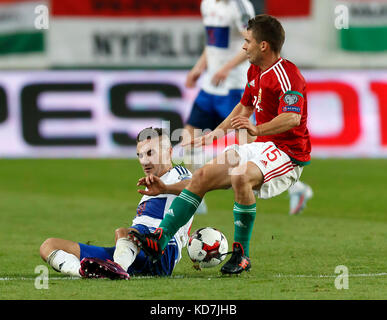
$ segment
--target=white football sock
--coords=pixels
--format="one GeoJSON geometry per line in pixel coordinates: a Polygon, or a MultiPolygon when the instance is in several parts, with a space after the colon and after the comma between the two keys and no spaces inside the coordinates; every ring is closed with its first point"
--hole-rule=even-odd
{"type": "Polygon", "coordinates": [[[131,240],[127,238],[119,238],[116,243],[116,246],[115,251],[113,256],[114,262],[118,263],[126,272],[130,266],[134,261],[138,253],[138,248],[136,244],[131,240]]]}
{"type": "Polygon", "coordinates": [[[47,263],[55,270],[64,274],[71,275],[71,276],[80,277],[79,271],[80,267],[80,260],[74,255],[66,252],[62,250],[55,250],[49,255],[47,259],[47,263]]]}

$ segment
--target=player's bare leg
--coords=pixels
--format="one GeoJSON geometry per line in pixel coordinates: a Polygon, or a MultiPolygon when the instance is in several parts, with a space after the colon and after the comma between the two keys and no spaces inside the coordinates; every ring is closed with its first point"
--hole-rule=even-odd
{"type": "Polygon", "coordinates": [[[253,189],[258,189],[262,185],[263,179],[263,175],[260,169],[252,162],[248,162],[244,164],[235,168],[231,172],[231,181],[235,196],[235,201],[241,204],[246,205],[250,205],[256,203],[256,198],[254,194],[253,189]]]}
{"type": "Polygon", "coordinates": [[[230,187],[232,183],[231,179],[232,175],[231,176],[232,169],[236,167],[239,163],[240,158],[236,151],[230,149],[228,152],[222,153],[216,158],[212,160],[202,167],[195,172],[191,181],[186,188],[188,190],[202,198],[206,193],[212,190],[222,189],[226,189],[230,187]]]}
{"type": "MultiPolygon", "coordinates": [[[[184,163],[188,170],[193,173],[200,168],[205,164],[205,155],[201,148],[194,148],[189,142],[203,134],[202,130],[187,124],[184,128],[182,136],[182,144],[184,145],[188,143],[184,148],[184,163]]],[[[206,214],[208,210],[204,199],[203,198],[200,204],[195,213],[198,214],[206,214]]]]}
{"type": "Polygon", "coordinates": [[[67,251],[65,252],[75,255],[79,260],[80,254],[80,248],[78,243],[68,240],[56,238],[47,238],[42,244],[40,248],[40,254],[43,260],[47,261],[48,256],[55,250],[61,249],[62,250],[67,251]]]}

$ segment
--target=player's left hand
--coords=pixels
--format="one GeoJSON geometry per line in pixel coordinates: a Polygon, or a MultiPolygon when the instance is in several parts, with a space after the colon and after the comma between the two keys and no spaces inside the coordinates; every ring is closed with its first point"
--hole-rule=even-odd
{"type": "Polygon", "coordinates": [[[141,189],[137,190],[140,194],[145,195],[152,196],[156,196],[165,192],[166,188],[166,186],[162,180],[158,177],[152,174],[149,174],[151,175],[139,179],[137,183],[137,186],[146,186],[146,190],[141,189]]]}
{"type": "Polygon", "coordinates": [[[250,136],[257,136],[259,135],[258,128],[246,117],[238,115],[238,116],[233,117],[231,120],[231,124],[233,129],[246,129],[250,136]]]}
{"type": "Polygon", "coordinates": [[[201,72],[194,68],[188,73],[186,80],[185,86],[188,88],[194,88],[196,85],[196,83],[199,78],[201,74],[201,72]]]}
{"type": "Polygon", "coordinates": [[[215,73],[211,80],[211,81],[213,85],[218,86],[222,84],[222,82],[224,82],[228,76],[229,72],[230,71],[223,68],[221,69],[215,73]]]}
{"type": "Polygon", "coordinates": [[[192,146],[197,148],[202,146],[204,145],[208,145],[212,144],[215,140],[220,138],[224,136],[225,134],[223,130],[219,129],[216,129],[196,138],[192,139],[190,141],[183,143],[181,143],[181,146],[184,147],[188,145],[192,145],[192,146]]]}

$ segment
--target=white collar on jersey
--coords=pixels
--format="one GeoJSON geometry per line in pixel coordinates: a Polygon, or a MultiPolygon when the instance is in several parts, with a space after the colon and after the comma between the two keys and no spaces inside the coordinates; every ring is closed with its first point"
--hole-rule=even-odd
{"type": "Polygon", "coordinates": [[[280,57],[279,60],[273,65],[268,69],[266,70],[262,73],[261,72],[260,78],[265,74],[269,72],[270,70],[274,69],[277,65],[283,61],[282,57],[281,59],[280,57]]]}

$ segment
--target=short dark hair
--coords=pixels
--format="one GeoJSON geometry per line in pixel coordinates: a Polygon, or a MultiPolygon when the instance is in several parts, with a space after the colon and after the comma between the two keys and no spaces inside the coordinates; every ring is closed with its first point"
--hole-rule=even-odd
{"type": "Polygon", "coordinates": [[[136,139],[137,143],[138,143],[145,140],[163,136],[163,135],[168,136],[164,129],[160,128],[156,128],[148,127],[139,132],[136,139]]]}
{"type": "Polygon", "coordinates": [[[251,30],[254,38],[258,42],[265,41],[269,43],[271,50],[276,53],[280,53],[282,47],[285,40],[285,32],[280,22],[274,17],[270,15],[264,14],[260,14],[249,20],[248,23],[247,30],[251,30]]]}

